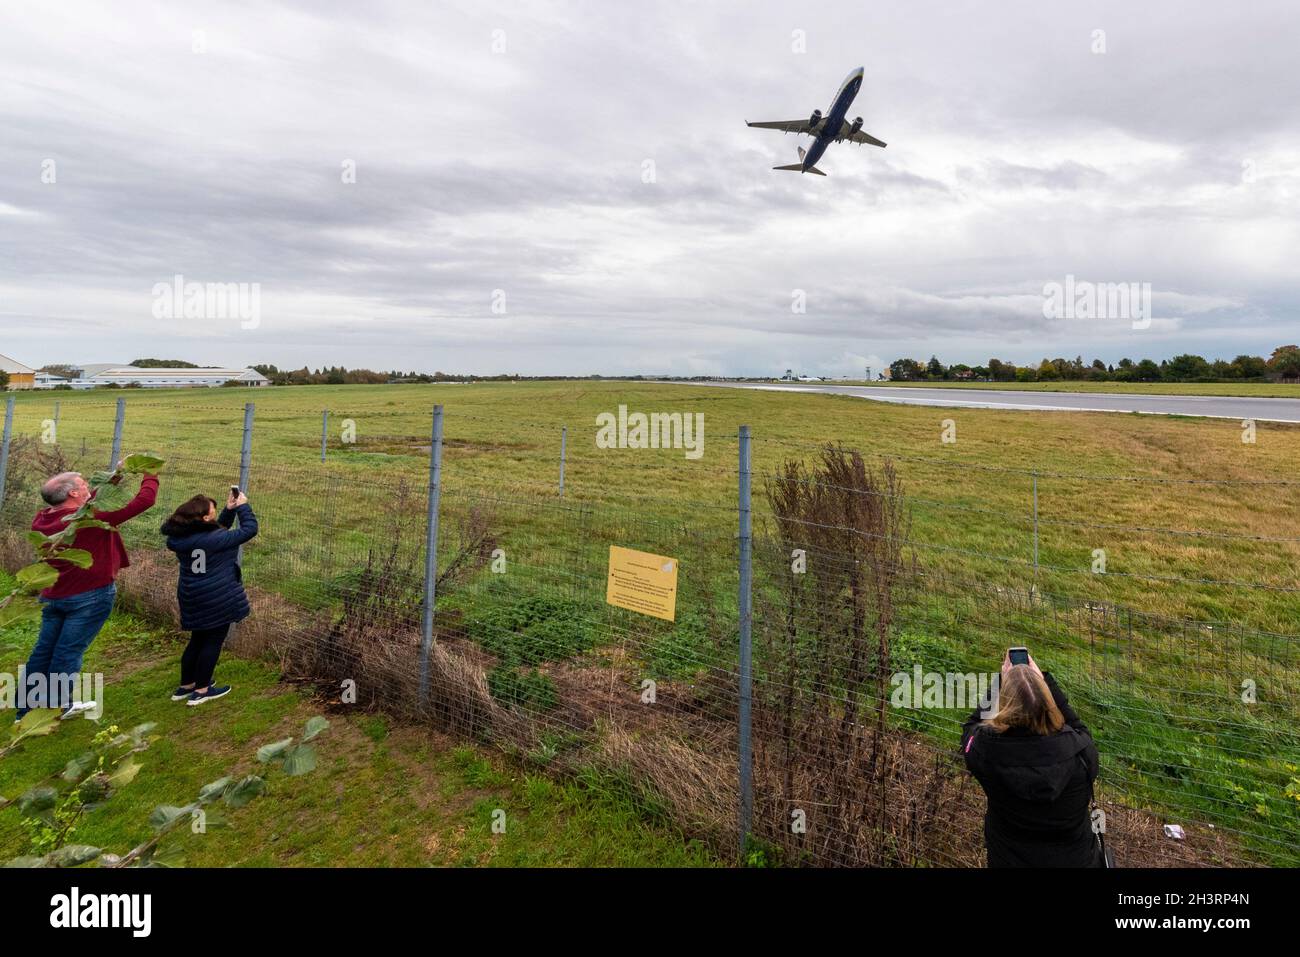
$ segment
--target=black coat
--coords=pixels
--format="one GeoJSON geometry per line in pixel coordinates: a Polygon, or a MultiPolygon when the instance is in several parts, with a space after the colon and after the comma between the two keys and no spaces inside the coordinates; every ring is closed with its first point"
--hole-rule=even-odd
{"type": "Polygon", "coordinates": [[[1099,845],[1091,825],[1090,806],[1099,765],[1098,752],[1087,729],[1050,673],[1044,672],[1045,679],[1067,724],[1059,732],[1040,736],[1022,728],[1000,733],[982,724],[978,709],[963,726],[962,750],[967,766],[986,792],[987,802],[984,831],[989,867],[1100,867],[1099,845]]]}
{"type": "Polygon", "coordinates": [[[205,522],[186,524],[167,522],[161,527],[168,548],[176,553],[179,561],[179,575],[177,593],[182,629],[190,631],[215,628],[242,620],[249,615],[250,610],[238,562],[238,547],[256,535],[258,528],[256,517],[247,503],[233,510],[223,509],[215,523],[205,522]],[[238,529],[230,530],[236,515],[239,520],[238,529]]]}

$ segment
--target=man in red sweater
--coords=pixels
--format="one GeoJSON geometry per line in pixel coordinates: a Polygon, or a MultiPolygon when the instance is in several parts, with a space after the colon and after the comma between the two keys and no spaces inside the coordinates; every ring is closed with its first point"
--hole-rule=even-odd
{"type": "MultiPolygon", "coordinates": [[[[157,476],[145,474],[137,495],[122,508],[110,511],[93,510],[91,514],[110,528],[86,527],[78,531],[69,546],[89,552],[94,561],[85,569],[66,561],[54,560],[50,563],[60,572],[57,582],[41,592],[42,622],[39,635],[25,668],[27,687],[36,689],[27,695],[27,706],[16,712],[19,719],[32,707],[61,707],[64,718],[95,708],[96,703],[70,700],[71,681],[80,673],[84,654],[111,612],[116,594],[115,579],[119,571],[131,564],[117,527],[155,505],[158,485],[157,476]],[[50,691],[49,705],[42,705],[39,690],[40,678],[33,687],[33,676],[44,675],[43,685],[50,691]]],[[[40,492],[48,507],[36,513],[31,528],[47,536],[63,530],[69,518],[94,494],[80,473],[65,472],[48,479],[40,492]]]]}

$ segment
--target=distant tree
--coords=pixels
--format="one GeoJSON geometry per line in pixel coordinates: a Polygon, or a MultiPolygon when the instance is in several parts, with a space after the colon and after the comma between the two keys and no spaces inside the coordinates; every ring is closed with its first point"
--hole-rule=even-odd
{"type": "Polygon", "coordinates": [[[67,364],[52,364],[41,367],[38,371],[51,375],[72,379],[77,378],[80,371],[78,367],[67,364]]]}
{"type": "Polygon", "coordinates": [[[1136,366],[1134,370],[1134,378],[1136,381],[1149,382],[1153,382],[1160,381],[1162,374],[1160,367],[1152,360],[1148,359],[1142,359],[1136,366]]]}
{"type": "Polygon", "coordinates": [[[926,366],[926,373],[929,378],[934,379],[939,379],[943,378],[945,370],[944,366],[933,354],[926,366]]]}
{"type": "Polygon", "coordinates": [[[1037,371],[1037,379],[1041,381],[1055,381],[1062,378],[1060,370],[1053,361],[1044,358],[1041,363],[1037,371]]]}
{"type": "Polygon", "coordinates": [[[1300,348],[1295,345],[1287,345],[1276,348],[1268,361],[1269,372],[1285,380],[1300,378],[1300,348]]]}
{"type": "Polygon", "coordinates": [[[185,360],[171,359],[142,358],[133,360],[128,364],[134,367],[149,368],[201,368],[198,366],[185,360]]]}
{"type": "Polygon", "coordinates": [[[0,392],[8,388],[10,377],[6,371],[0,370],[0,392]]]}
{"type": "Polygon", "coordinates": [[[924,369],[916,360],[903,358],[896,360],[890,364],[891,378],[895,381],[913,381],[922,378],[924,369]]]}
{"type": "Polygon", "coordinates": [[[1203,380],[1209,378],[1211,370],[1208,361],[1199,355],[1183,354],[1174,357],[1163,368],[1164,378],[1170,381],[1178,381],[1183,382],[1203,380]]]}
{"type": "Polygon", "coordinates": [[[994,358],[989,360],[988,367],[989,376],[996,381],[1012,381],[1016,379],[1017,370],[1014,363],[1008,363],[998,359],[994,358]]]}
{"type": "Polygon", "coordinates": [[[1032,367],[1019,367],[1015,369],[1015,380],[1019,382],[1032,382],[1038,379],[1037,371],[1032,367]]]}
{"type": "Polygon", "coordinates": [[[1249,379],[1263,379],[1268,373],[1268,361],[1259,356],[1251,356],[1242,354],[1234,358],[1230,364],[1230,376],[1234,378],[1249,379]]]}

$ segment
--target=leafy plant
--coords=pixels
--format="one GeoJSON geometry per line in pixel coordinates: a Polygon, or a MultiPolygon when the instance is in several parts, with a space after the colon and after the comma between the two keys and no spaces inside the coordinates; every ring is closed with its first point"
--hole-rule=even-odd
{"type": "Polygon", "coordinates": [[[520,669],[510,665],[502,664],[492,669],[487,676],[489,692],[498,700],[532,712],[546,711],[555,707],[558,702],[558,693],[552,680],[535,668],[520,669]]]}
{"type": "MultiPolygon", "coordinates": [[[[182,849],[174,843],[164,845],[164,839],[188,821],[203,820],[205,829],[224,823],[218,813],[218,805],[237,810],[266,792],[267,780],[260,775],[224,776],[203,786],[194,800],[184,805],[159,805],[148,818],[154,833],[148,840],[120,855],[92,845],[73,843],[77,827],[85,815],[105,803],[137,776],[143,766],[134,758],[153,744],[155,725],[147,722],[124,733],[115,725],[96,733],[88,750],[69,761],[64,769],[12,801],[0,797],[0,807],[16,806],[22,815],[32,853],[7,861],[8,867],[69,867],[96,861],[104,867],[182,866],[182,849]]],[[[280,768],[287,777],[309,773],[317,767],[316,751],[312,741],[330,726],[327,719],[318,715],[308,720],[301,739],[287,738],[258,748],[256,757],[261,763],[280,768]]],[[[53,733],[59,726],[52,711],[32,711],[11,731],[11,742],[0,754],[8,754],[28,740],[53,733]]]]}
{"type": "Polygon", "coordinates": [[[125,474],[157,473],[164,464],[164,460],[151,452],[129,455],[115,471],[95,471],[87,481],[93,494],[68,517],[61,531],[48,535],[29,530],[26,537],[35,550],[37,560],[19,570],[15,575],[17,586],[0,601],[0,628],[40,617],[40,607],[35,595],[57,582],[59,570],[53,561],[66,561],[81,569],[90,568],[94,558],[89,551],[72,547],[76,535],[85,528],[111,528],[108,524],[94,517],[95,512],[115,509],[125,504],[129,497],[120,482],[125,474]]]}

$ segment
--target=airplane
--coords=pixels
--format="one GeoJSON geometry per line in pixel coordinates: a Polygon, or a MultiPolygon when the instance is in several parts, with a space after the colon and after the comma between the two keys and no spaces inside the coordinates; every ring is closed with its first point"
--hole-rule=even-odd
{"type": "Polygon", "coordinates": [[[825,118],[820,110],[814,110],[807,120],[746,122],[749,127],[781,130],[788,133],[807,134],[814,137],[810,150],[798,147],[799,163],[774,167],[774,170],[809,172],[822,176],[827,175],[815,165],[830,144],[846,140],[860,145],[864,143],[884,148],[887,144],[861,130],[863,119],[859,116],[850,124],[845,117],[863,82],[864,67],[858,67],[845,78],[825,118]]]}

